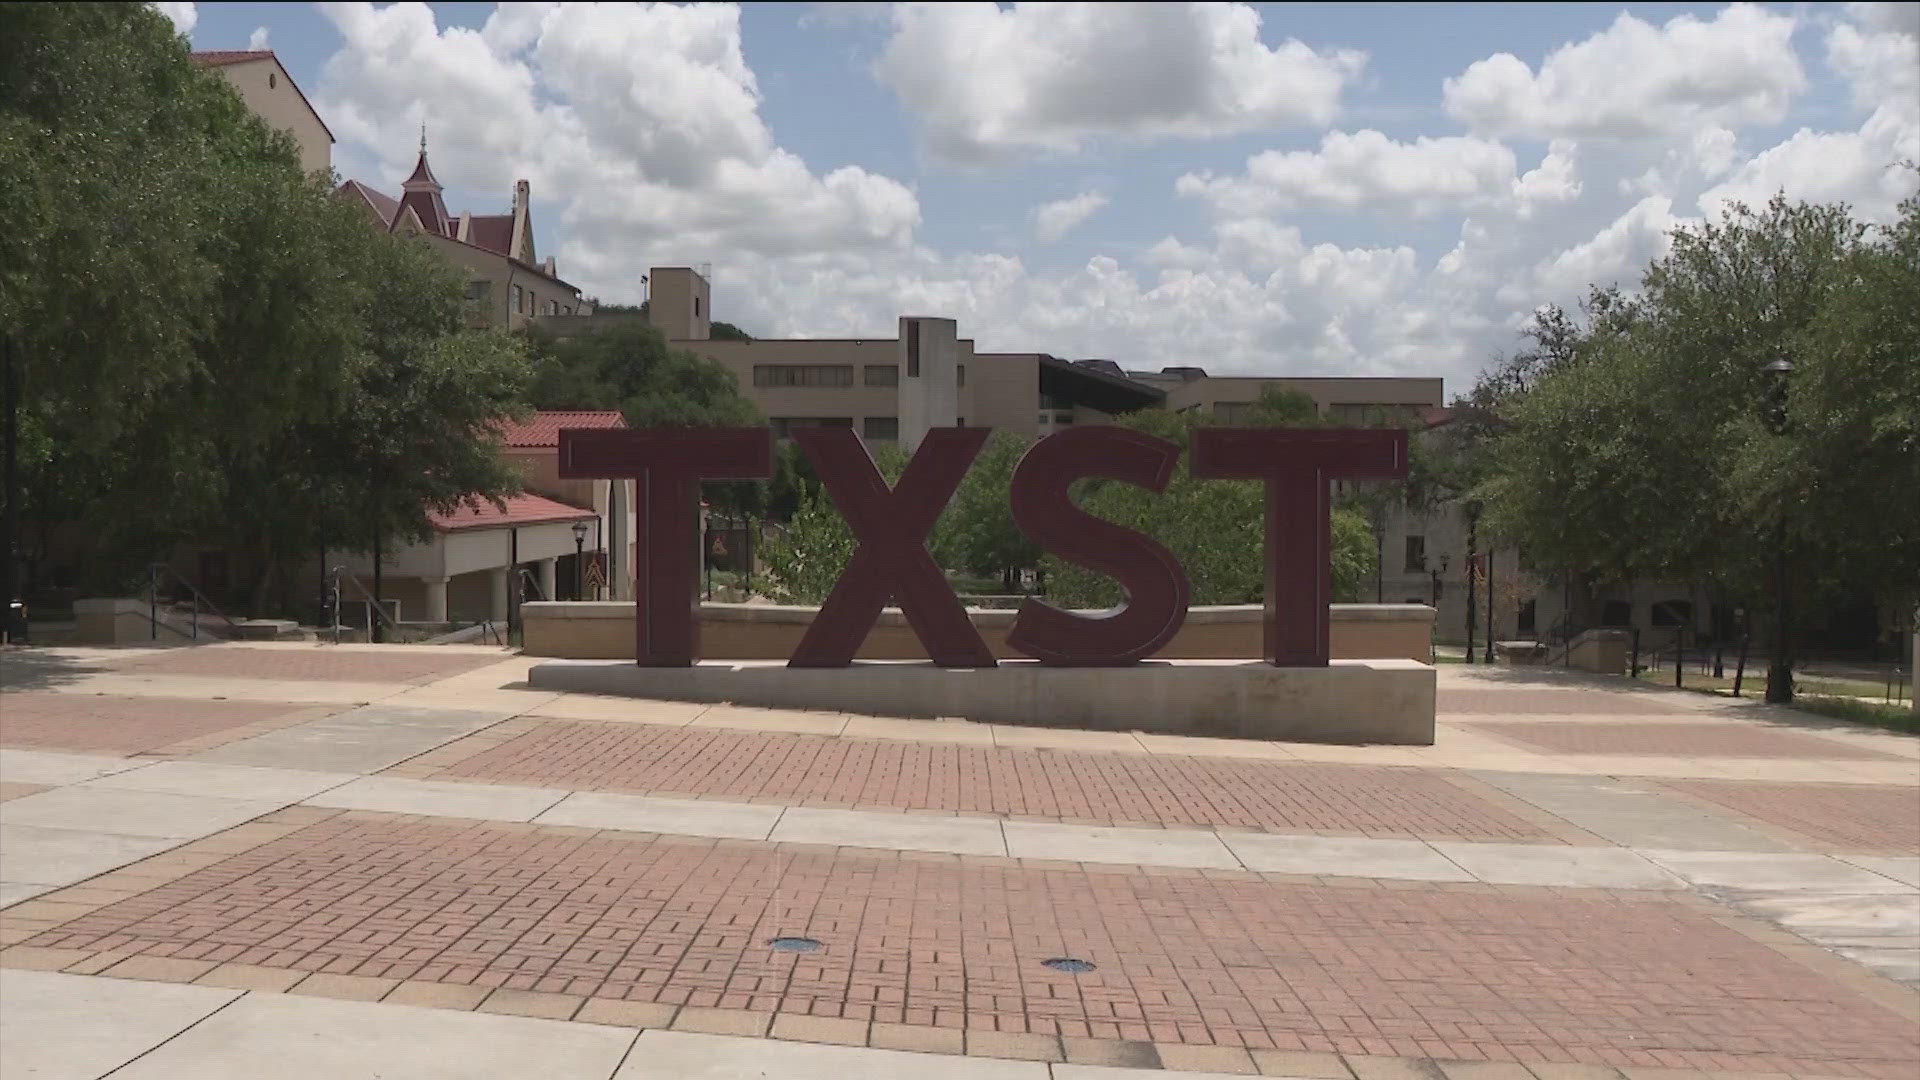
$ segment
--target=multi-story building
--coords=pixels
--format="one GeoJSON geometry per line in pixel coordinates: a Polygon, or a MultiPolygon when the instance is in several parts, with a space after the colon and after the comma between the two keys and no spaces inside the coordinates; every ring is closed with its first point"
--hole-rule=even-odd
{"type": "MultiPolygon", "coordinates": [[[[1435,378],[1210,377],[1199,367],[1168,367],[1156,372],[1127,371],[1108,360],[1065,360],[1042,353],[977,352],[973,339],[961,337],[954,319],[902,316],[894,336],[850,339],[789,339],[723,340],[712,338],[711,285],[698,271],[683,267],[651,269],[647,319],[673,344],[719,362],[733,373],[743,393],[782,435],[798,424],[848,426],[870,441],[896,441],[911,450],[929,427],[974,425],[1006,429],[1031,439],[1075,423],[1097,422],[1143,408],[1201,409],[1229,421],[1259,396],[1262,386],[1278,385],[1304,392],[1330,416],[1374,414],[1384,407],[1431,409],[1442,404],[1442,380],[1435,378]]],[[[570,320],[558,319],[545,324],[568,333],[570,320]]]]}
{"type": "Polygon", "coordinates": [[[237,91],[247,107],[270,126],[287,132],[298,145],[302,168],[308,171],[331,169],[331,146],[335,140],[329,130],[271,50],[247,50],[243,51],[208,51],[191,53],[190,59],[198,67],[216,71],[237,91]]]}
{"type": "Polygon", "coordinates": [[[579,289],[558,277],[553,256],[537,259],[530,209],[530,185],[525,179],[515,182],[510,213],[493,215],[449,214],[443,198],[443,189],[429,167],[424,135],[416,165],[397,200],[360,181],[348,179],[339,186],[337,194],[364,207],[377,228],[422,239],[468,273],[467,302],[473,324],[518,330],[540,316],[572,316],[586,313],[589,306],[582,301],[579,289]]]}

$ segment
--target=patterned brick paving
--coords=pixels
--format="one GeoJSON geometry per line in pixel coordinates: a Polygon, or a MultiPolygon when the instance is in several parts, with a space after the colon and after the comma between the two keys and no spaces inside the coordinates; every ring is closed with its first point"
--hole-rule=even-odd
{"type": "Polygon", "coordinates": [[[1829,785],[1707,781],[1667,781],[1668,786],[1754,818],[1825,843],[1843,851],[1920,855],[1920,788],[1888,786],[1829,785]]]}
{"type": "Polygon", "coordinates": [[[1030,869],[991,860],[912,859],[889,853],[785,852],[766,846],[359,814],[329,819],[33,937],[28,944],[628,999],[990,1030],[1478,1060],[1565,1062],[1906,1078],[1916,1062],[1912,1023],[1679,902],[1545,892],[1371,889],[1272,884],[1248,876],[1030,869]],[[818,954],[775,954],[764,943],[775,934],[806,934],[826,943],[818,954]],[[1047,971],[1039,962],[1061,954],[1094,960],[1099,970],[1077,977],[1047,971]]]}
{"type": "Polygon", "coordinates": [[[1466,688],[1441,685],[1437,690],[1436,705],[1439,714],[1565,715],[1570,714],[1670,715],[1698,715],[1697,711],[1676,697],[1657,691],[1635,691],[1624,688],[1466,688]]]}
{"type": "Polygon", "coordinates": [[[1558,753],[1741,757],[1777,757],[1799,759],[1898,759],[1893,755],[1811,735],[1772,729],[1750,723],[1722,721],[1621,723],[1604,721],[1589,723],[1571,721],[1521,722],[1468,724],[1495,736],[1558,753]]]}
{"type": "Polygon", "coordinates": [[[597,722],[553,721],[447,768],[440,775],[575,789],[687,794],[733,799],[769,799],[789,803],[997,813],[1084,821],[1221,826],[1283,831],[1558,842],[1548,831],[1430,773],[1409,769],[977,746],[597,722]]]}
{"type": "Polygon", "coordinates": [[[0,745],[130,754],[148,752],[176,743],[291,714],[312,706],[285,703],[23,692],[6,694],[0,702],[0,745]]]}
{"type": "Polygon", "coordinates": [[[326,647],[262,649],[239,646],[212,646],[174,650],[135,658],[117,665],[125,670],[168,675],[363,682],[426,683],[504,660],[504,655],[450,653],[419,645],[412,652],[401,648],[382,651],[331,649],[326,647]]]}

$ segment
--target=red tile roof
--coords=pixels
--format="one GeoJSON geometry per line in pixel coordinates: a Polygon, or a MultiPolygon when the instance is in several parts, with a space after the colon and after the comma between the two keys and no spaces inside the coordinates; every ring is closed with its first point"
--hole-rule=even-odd
{"type": "Polygon", "coordinates": [[[463,503],[452,513],[429,511],[429,518],[434,529],[441,532],[507,527],[597,518],[597,513],[593,510],[573,506],[533,494],[521,494],[504,498],[504,512],[489,500],[475,498],[463,503]]]}
{"type": "Polygon", "coordinates": [[[564,428],[610,429],[625,427],[624,419],[619,411],[538,411],[525,422],[507,421],[500,426],[500,434],[508,448],[558,448],[558,432],[564,428]]]}
{"type": "Polygon", "coordinates": [[[228,51],[199,51],[190,53],[190,61],[200,68],[218,67],[257,59],[273,57],[274,53],[270,50],[232,50],[228,51]]]}
{"type": "Polygon", "coordinates": [[[376,190],[358,180],[348,180],[343,182],[339,190],[362,199],[377,216],[382,226],[387,226],[393,221],[399,210],[399,202],[394,198],[376,190]]]}
{"type": "Polygon", "coordinates": [[[512,215],[473,215],[470,220],[470,232],[466,239],[468,243],[502,255],[511,255],[513,220],[512,215]]]}

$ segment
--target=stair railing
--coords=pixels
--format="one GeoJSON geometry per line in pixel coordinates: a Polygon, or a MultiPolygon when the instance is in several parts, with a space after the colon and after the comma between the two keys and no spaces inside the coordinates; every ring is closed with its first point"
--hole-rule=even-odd
{"type": "Polygon", "coordinates": [[[225,622],[230,631],[237,631],[238,622],[229,616],[216,605],[196,586],[168,564],[163,562],[155,562],[148,565],[148,592],[150,631],[152,640],[158,640],[161,624],[159,618],[159,594],[163,576],[168,577],[187,589],[192,599],[191,628],[191,638],[197,641],[199,635],[200,613],[202,606],[225,622]]]}

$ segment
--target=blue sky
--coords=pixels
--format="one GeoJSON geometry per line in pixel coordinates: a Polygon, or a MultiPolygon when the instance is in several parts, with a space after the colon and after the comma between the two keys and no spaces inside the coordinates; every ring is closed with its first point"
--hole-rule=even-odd
{"type": "Polygon", "coordinates": [[[898,314],[950,315],[985,348],[1114,357],[1136,367],[1197,363],[1217,372],[1444,375],[1457,392],[1540,303],[1576,301],[1588,282],[1633,281],[1670,229],[1769,193],[1854,203],[1862,217],[1884,220],[1914,184],[1893,163],[1920,157],[1920,48],[1916,5],[1479,4],[725,5],[398,5],[166,4],[197,49],[243,48],[262,35],[336,132],[335,169],[392,192],[411,164],[421,118],[451,208],[498,212],[519,176],[533,181],[539,247],[590,295],[635,301],[649,265],[713,265],[716,313],[760,335],[887,333],[898,314]]]}

